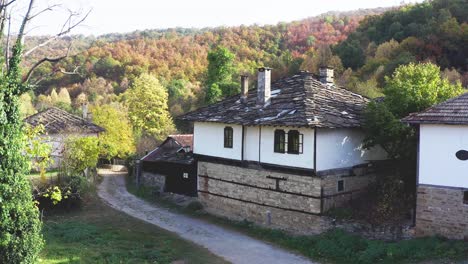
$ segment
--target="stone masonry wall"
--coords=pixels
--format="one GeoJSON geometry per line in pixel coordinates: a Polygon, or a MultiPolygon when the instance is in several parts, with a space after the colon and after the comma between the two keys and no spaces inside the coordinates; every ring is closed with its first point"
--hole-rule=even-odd
{"type": "Polygon", "coordinates": [[[287,230],[299,233],[305,233],[309,234],[322,232],[330,226],[327,218],[319,216],[321,212],[321,178],[309,176],[302,176],[265,170],[218,164],[199,161],[198,166],[198,178],[199,200],[204,204],[207,211],[214,214],[223,216],[233,219],[241,220],[245,219],[263,225],[287,230]]]}
{"type": "Polygon", "coordinates": [[[322,181],[323,193],[323,213],[332,208],[344,206],[352,200],[357,198],[375,178],[375,174],[371,174],[367,173],[358,174],[351,176],[348,174],[339,174],[324,176],[322,181]],[[338,189],[338,183],[339,179],[344,181],[344,190],[339,192],[338,189]]]}
{"type": "Polygon", "coordinates": [[[148,172],[142,171],[141,177],[141,181],[143,185],[147,186],[154,187],[160,192],[164,192],[166,176],[161,174],[157,174],[148,172]]]}
{"type": "Polygon", "coordinates": [[[439,235],[454,239],[468,239],[468,205],[463,202],[463,194],[465,190],[457,188],[449,188],[419,185],[417,191],[416,234],[418,236],[426,236],[439,235]]]}

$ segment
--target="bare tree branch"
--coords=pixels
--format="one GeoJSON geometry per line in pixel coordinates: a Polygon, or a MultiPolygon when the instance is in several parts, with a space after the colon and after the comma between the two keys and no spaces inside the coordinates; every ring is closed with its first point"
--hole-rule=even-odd
{"type": "Polygon", "coordinates": [[[5,3],[5,1],[2,1],[2,4],[0,5],[0,9],[3,9],[7,7],[11,4],[15,2],[17,0],[12,0],[9,2],[5,3]]]}
{"type": "Polygon", "coordinates": [[[55,4],[50,6],[49,6],[38,12],[34,14],[29,17],[29,20],[31,20],[45,12],[50,11],[54,11],[52,10],[56,7],[58,7],[61,5],[57,4],[55,4]]]}
{"type": "Polygon", "coordinates": [[[30,0],[29,6],[23,19],[17,36],[17,41],[16,45],[18,46],[23,44],[24,38],[24,32],[27,24],[30,19],[30,16],[32,8],[34,5],[35,0],[30,0]]]}
{"type": "Polygon", "coordinates": [[[24,77],[23,82],[23,83],[28,82],[32,74],[35,70],[38,67],[42,64],[46,62],[54,63],[58,62],[63,59],[67,57],[68,57],[69,52],[70,48],[65,55],[59,57],[53,58],[49,58],[47,57],[43,58],[35,63],[29,70],[26,76],[24,77]]]}
{"type": "Polygon", "coordinates": [[[65,23],[64,23],[60,32],[54,36],[39,44],[24,53],[24,56],[27,56],[37,49],[44,46],[48,45],[51,42],[67,34],[73,29],[83,22],[88,16],[92,10],[89,10],[86,14],[86,15],[82,17],[79,21],[72,23],[72,18],[77,15],[77,14],[70,11],[70,14],[68,18],[65,23]]]}

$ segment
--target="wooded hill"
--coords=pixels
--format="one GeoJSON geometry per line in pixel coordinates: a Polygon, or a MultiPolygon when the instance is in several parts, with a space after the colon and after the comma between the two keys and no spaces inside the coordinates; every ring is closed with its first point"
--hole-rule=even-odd
{"type": "MultiPolygon", "coordinates": [[[[54,70],[58,74],[45,78],[36,86],[34,104],[38,110],[50,104],[42,95],[49,95],[54,88],[58,93],[61,88],[67,88],[73,102],[78,104],[80,94],[86,94],[90,102],[107,103],[116,99],[114,95],[118,95],[124,92],[136,77],[143,73],[148,72],[156,76],[169,91],[169,101],[171,113],[177,115],[203,104],[204,92],[203,84],[208,63],[207,58],[208,51],[219,45],[226,47],[235,55],[235,63],[236,73],[254,73],[256,67],[267,65],[274,68],[275,77],[298,71],[307,57],[313,58],[320,46],[328,47],[346,39],[349,34],[354,31],[365,16],[380,14],[386,9],[379,8],[344,12],[332,12],[299,21],[262,26],[257,25],[247,26],[194,29],[177,28],[173,29],[138,31],[126,34],[109,34],[96,37],[72,36],[73,46],[70,54],[77,54],[56,65],[44,64],[35,74],[36,79],[54,70]],[[80,73],[72,75],[59,73],[60,71],[75,72],[80,73]]],[[[64,54],[71,39],[58,39],[52,46],[41,49],[27,57],[26,64],[30,65],[46,54],[50,56],[64,54]]],[[[26,45],[33,46],[46,37],[33,37],[26,40],[26,45]]]]}
{"type": "MultiPolygon", "coordinates": [[[[242,73],[255,74],[255,68],[266,65],[275,69],[273,79],[302,70],[317,72],[319,64],[327,64],[335,67],[337,83],[370,97],[380,96],[385,76],[390,75],[398,65],[419,61],[431,61],[441,66],[446,77],[453,81],[467,82],[468,5],[466,0],[434,0],[415,5],[411,5],[390,9],[369,9],[350,12],[332,12],[299,21],[262,26],[248,26],[189,29],[178,28],[172,29],[138,31],[126,34],[109,34],[97,37],[74,36],[72,53],[76,54],[56,65],[44,64],[35,74],[36,79],[52,71],[57,73],[41,81],[31,97],[36,110],[51,104],[51,100],[46,98],[54,90],[67,89],[73,105],[77,105],[86,100],[93,104],[105,104],[120,100],[118,96],[127,90],[135,78],[143,73],[149,73],[157,77],[169,93],[169,109],[173,117],[204,104],[208,52],[216,46],[223,46],[234,54],[235,66],[234,81],[242,73]],[[72,75],[59,73],[62,71],[80,73],[72,75]]],[[[57,53],[64,52],[68,46],[69,39],[61,39],[48,50],[57,53]]],[[[39,51],[26,59],[28,64],[34,63],[46,51],[39,51]]],[[[28,39],[27,45],[33,45],[39,41],[37,37],[28,39]]]]}

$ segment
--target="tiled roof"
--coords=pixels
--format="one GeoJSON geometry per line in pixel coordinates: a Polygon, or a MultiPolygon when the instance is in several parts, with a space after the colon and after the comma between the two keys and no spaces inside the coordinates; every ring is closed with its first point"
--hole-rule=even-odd
{"type": "Polygon", "coordinates": [[[293,76],[283,78],[271,84],[271,100],[267,105],[257,106],[257,90],[250,90],[246,103],[241,103],[239,95],[232,96],[220,102],[199,109],[179,117],[180,120],[193,121],[226,123],[248,125],[266,125],[312,127],[334,128],[347,127],[360,127],[362,120],[362,111],[369,99],[345,89],[331,85],[326,85],[316,80],[312,74],[307,72],[301,72],[293,76]]]}
{"type": "Polygon", "coordinates": [[[78,133],[95,133],[104,132],[105,129],[83,118],[76,116],[58,108],[53,107],[45,110],[36,114],[35,114],[28,117],[23,120],[33,126],[36,126],[42,124],[48,134],[55,134],[67,132],[78,133]]]}
{"type": "Polygon", "coordinates": [[[427,110],[417,113],[413,113],[406,117],[402,119],[403,122],[413,124],[468,124],[468,92],[457,97],[448,100],[444,102],[429,108],[427,110]]]}
{"type": "Polygon", "coordinates": [[[185,153],[184,151],[180,151],[183,147],[190,146],[190,150],[194,149],[193,148],[193,134],[187,134],[185,135],[171,135],[158,147],[145,156],[140,160],[145,161],[162,161],[173,162],[177,163],[190,164],[194,161],[192,153],[185,153]]]}

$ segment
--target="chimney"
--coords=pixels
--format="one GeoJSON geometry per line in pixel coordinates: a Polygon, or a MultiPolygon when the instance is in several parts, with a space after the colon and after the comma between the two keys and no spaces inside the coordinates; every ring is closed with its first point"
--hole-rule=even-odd
{"type": "Polygon", "coordinates": [[[333,84],[334,82],[334,71],[332,67],[326,66],[321,66],[319,69],[319,77],[321,82],[325,84],[333,84]]]}
{"type": "Polygon", "coordinates": [[[257,99],[257,104],[260,105],[264,105],[270,100],[271,94],[271,68],[263,67],[262,67],[258,69],[258,78],[257,99]]]}
{"type": "Polygon", "coordinates": [[[83,119],[87,120],[88,118],[88,107],[87,103],[83,103],[85,104],[82,104],[82,115],[83,119]]]}
{"type": "Polygon", "coordinates": [[[246,103],[247,102],[248,90],[248,76],[246,75],[242,75],[241,78],[241,95],[240,99],[242,103],[246,103]]]}

